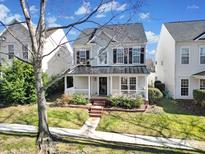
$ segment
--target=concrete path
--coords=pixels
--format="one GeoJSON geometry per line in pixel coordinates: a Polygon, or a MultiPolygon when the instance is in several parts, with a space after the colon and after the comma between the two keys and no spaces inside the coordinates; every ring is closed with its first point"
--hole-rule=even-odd
{"type": "MultiPolygon", "coordinates": [[[[86,132],[86,126],[83,128],[78,130],[76,129],[60,128],[54,127],[50,127],[50,129],[51,133],[62,136],[81,137],[104,141],[115,142],[125,143],[142,145],[153,146],[168,147],[186,149],[195,149],[193,148],[199,149],[198,144],[194,145],[192,141],[176,139],[168,138],[157,137],[138,135],[124,134],[95,131],[90,131],[86,132]]],[[[12,124],[2,124],[4,123],[0,124],[0,132],[11,132],[32,133],[37,133],[37,130],[35,126],[28,125],[12,124]]],[[[205,142],[201,142],[201,147],[205,147],[205,142]]],[[[88,126],[89,128],[89,124],[88,122],[88,126]]],[[[95,128],[91,129],[92,130],[95,128]]]]}
{"type": "Polygon", "coordinates": [[[80,130],[82,134],[88,135],[89,134],[94,132],[97,127],[100,120],[100,117],[92,117],[88,118],[88,119],[85,123],[80,130]]]}

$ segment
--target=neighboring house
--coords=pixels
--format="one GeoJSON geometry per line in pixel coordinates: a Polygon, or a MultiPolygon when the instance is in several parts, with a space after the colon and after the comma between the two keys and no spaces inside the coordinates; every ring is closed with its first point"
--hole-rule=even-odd
{"type": "MultiPolygon", "coordinates": [[[[5,59],[5,61],[12,62],[14,55],[19,57],[27,61],[28,61],[32,60],[32,56],[30,52],[29,53],[29,48],[31,51],[31,43],[27,26],[23,23],[19,24],[15,24],[18,22],[18,20],[14,19],[9,25],[9,31],[6,29],[1,32],[0,37],[4,39],[5,40],[0,42],[0,51],[5,53],[9,53],[9,55],[1,54],[0,52],[0,63],[2,63],[5,59]],[[9,32],[10,31],[17,38],[22,42],[23,43],[21,43],[12,36],[9,32]]],[[[49,76],[55,76],[60,73],[71,67],[72,63],[72,56],[73,54],[71,46],[68,43],[60,47],[52,53],[47,56],[43,59],[42,66],[43,71],[48,73],[49,76]]],[[[48,54],[51,51],[56,48],[56,47],[60,42],[63,43],[68,41],[63,30],[61,29],[60,29],[52,31],[46,33],[46,37],[45,44],[43,52],[44,55],[48,54]]]]}
{"type": "Polygon", "coordinates": [[[134,23],[128,24],[109,25],[99,28],[93,28],[85,29],[79,36],[73,45],[74,49],[74,68],[66,76],[73,76],[73,87],[67,87],[67,82],[65,77],[65,93],[70,94],[77,93],[81,93],[85,94],[89,98],[97,96],[116,96],[123,95],[133,97],[140,95],[146,99],[144,100],[148,100],[148,86],[147,77],[149,72],[145,65],[146,45],[147,41],[144,30],[143,25],[139,23],[134,23]]]}
{"type": "Polygon", "coordinates": [[[156,59],[156,63],[157,63],[156,67],[157,79],[165,83],[167,89],[174,99],[192,99],[193,95],[192,93],[194,89],[205,89],[205,19],[200,21],[190,21],[174,22],[166,23],[162,25],[160,37],[157,48],[156,59]]]}

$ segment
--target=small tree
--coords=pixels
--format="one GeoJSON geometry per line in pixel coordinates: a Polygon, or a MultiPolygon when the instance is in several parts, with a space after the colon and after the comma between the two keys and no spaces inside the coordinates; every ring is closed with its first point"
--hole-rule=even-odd
{"type": "Polygon", "coordinates": [[[5,65],[1,66],[0,71],[3,73],[3,77],[1,79],[0,85],[1,93],[1,102],[3,101],[5,103],[13,103],[26,104],[35,102],[36,100],[35,81],[33,73],[34,73],[33,67],[30,65],[22,62],[18,60],[14,60],[12,64],[7,66],[5,65]]]}

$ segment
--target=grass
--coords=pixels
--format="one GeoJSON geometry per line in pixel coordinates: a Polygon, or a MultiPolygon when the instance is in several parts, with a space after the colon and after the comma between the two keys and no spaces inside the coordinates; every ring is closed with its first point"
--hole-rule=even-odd
{"type": "MultiPolygon", "coordinates": [[[[87,110],[79,109],[64,108],[58,107],[48,107],[48,116],[49,126],[61,127],[70,128],[81,128],[83,124],[84,124],[88,117],[88,112],[87,110]]],[[[37,106],[35,105],[26,105],[22,106],[18,105],[20,106],[15,106],[4,108],[0,108],[0,123],[15,123],[19,124],[36,125],[38,124],[37,111],[37,106]]]]}
{"type": "Polygon", "coordinates": [[[192,111],[189,111],[184,108],[180,108],[178,103],[168,100],[162,100],[158,105],[144,113],[135,113],[119,112],[115,112],[105,113],[102,117],[97,129],[98,130],[103,131],[134,134],[156,136],[171,137],[175,138],[188,139],[200,140],[205,141],[205,116],[192,115],[188,113],[192,111]]]}
{"type": "MultiPolygon", "coordinates": [[[[66,138],[63,142],[59,142],[55,144],[54,152],[57,153],[88,153],[109,154],[157,154],[161,153],[172,154],[198,154],[198,152],[189,151],[185,150],[173,149],[165,148],[153,147],[149,147],[133,145],[117,144],[101,142],[86,140],[81,140],[73,138],[66,138]]],[[[0,134],[0,153],[18,153],[25,154],[29,153],[32,154],[36,154],[37,152],[37,147],[35,144],[35,138],[26,136],[15,135],[9,136],[11,135],[0,134]]]]}

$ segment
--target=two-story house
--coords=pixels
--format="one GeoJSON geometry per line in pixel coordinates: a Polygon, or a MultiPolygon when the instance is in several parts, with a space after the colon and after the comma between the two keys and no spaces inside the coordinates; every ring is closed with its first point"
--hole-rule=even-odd
{"type": "Polygon", "coordinates": [[[125,24],[107,25],[100,28],[91,28],[83,30],[79,36],[76,40],[73,45],[74,49],[74,68],[66,75],[69,76],[73,76],[73,87],[69,88],[67,86],[66,76],[65,78],[65,93],[69,94],[78,93],[83,93],[89,98],[97,96],[116,96],[123,95],[133,97],[137,95],[140,95],[146,99],[144,100],[148,100],[148,86],[147,77],[149,73],[145,65],[145,58],[146,53],[145,50],[147,41],[142,23],[131,23],[129,24],[125,24]]]}
{"type": "Polygon", "coordinates": [[[156,57],[156,67],[157,79],[165,83],[165,85],[171,95],[175,99],[193,99],[193,89],[205,89],[205,20],[200,21],[189,21],[171,22],[163,24],[161,30],[160,37],[157,48],[156,57]]]}
{"type": "MultiPolygon", "coordinates": [[[[28,61],[32,60],[32,55],[30,51],[31,49],[31,42],[27,26],[25,23],[20,23],[20,25],[18,20],[14,19],[8,24],[11,25],[7,28],[10,30],[5,29],[1,32],[0,37],[1,37],[0,44],[0,51],[7,54],[1,54],[0,52],[0,63],[4,63],[2,62],[5,61],[9,63],[13,61],[14,55],[19,57],[20,58],[25,60],[28,61]],[[16,38],[12,37],[13,34],[16,38]]],[[[46,33],[46,37],[45,44],[43,52],[44,55],[49,54],[43,60],[42,64],[42,68],[44,72],[47,72],[49,76],[54,76],[64,71],[70,67],[72,66],[72,58],[73,52],[71,47],[69,43],[66,44],[60,47],[50,54],[49,55],[50,51],[51,51],[57,47],[57,45],[61,44],[68,41],[63,30],[60,29],[49,32],[46,33]]]]}

